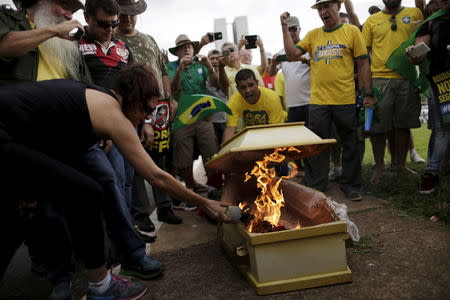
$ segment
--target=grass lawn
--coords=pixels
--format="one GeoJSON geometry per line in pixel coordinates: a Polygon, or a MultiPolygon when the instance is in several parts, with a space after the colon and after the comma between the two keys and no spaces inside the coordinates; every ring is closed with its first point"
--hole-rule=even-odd
{"type": "MultiPolygon", "coordinates": [[[[419,178],[411,175],[399,175],[395,171],[389,170],[390,160],[390,156],[387,150],[385,158],[387,168],[379,184],[375,185],[370,184],[370,180],[372,173],[372,167],[374,163],[371,144],[368,138],[366,144],[365,154],[363,162],[363,171],[364,189],[366,193],[389,201],[390,205],[403,210],[409,215],[428,218],[434,216],[447,225],[450,225],[450,173],[448,165],[445,169],[440,179],[440,186],[430,195],[422,195],[418,193],[419,183],[419,178]]],[[[425,124],[420,128],[413,130],[414,142],[416,151],[427,161],[427,151],[428,143],[431,132],[425,124]]],[[[412,169],[421,174],[426,164],[417,164],[411,163],[408,154],[407,159],[407,166],[412,169]]]]}

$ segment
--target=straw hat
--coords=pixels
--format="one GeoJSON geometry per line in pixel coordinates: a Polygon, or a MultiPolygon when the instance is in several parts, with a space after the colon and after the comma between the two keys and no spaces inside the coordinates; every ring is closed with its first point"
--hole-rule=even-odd
{"type": "Polygon", "coordinates": [[[135,16],[133,15],[138,15],[142,13],[146,10],[147,6],[146,2],[143,0],[116,0],[119,5],[121,14],[135,16]]]}
{"type": "Polygon", "coordinates": [[[176,49],[180,47],[187,44],[192,44],[195,49],[199,44],[199,42],[197,41],[191,41],[187,35],[185,34],[181,34],[176,38],[175,43],[175,47],[169,48],[169,52],[174,55],[176,55],[176,49]]]}
{"type": "Polygon", "coordinates": [[[316,0],[316,3],[310,8],[317,9],[317,5],[322,3],[329,2],[337,1],[341,3],[342,3],[346,0],[316,0]]]}

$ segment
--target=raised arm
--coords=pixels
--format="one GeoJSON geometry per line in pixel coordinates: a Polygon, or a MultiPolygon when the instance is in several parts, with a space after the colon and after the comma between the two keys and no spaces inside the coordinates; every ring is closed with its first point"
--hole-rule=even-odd
{"type": "Polygon", "coordinates": [[[223,57],[223,56],[219,58],[219,79],[220,89],[224,92],[225,96],[227,94],[229,85],[230,85],[227,74],[226,75],[225,67],[228,61],[228,57],[223,57]]]}
{"type": "Polygon", "coordinates": [[[351,24],[356,26],[360,28],[362,26],[356,13],[353,5],[352,0],[345,0],[344,4],[345,6],[346,11],[349,16],[350,22],[351,24]]]}
{"type": "Polygon", "coordinates": [[[415,0],[415,4],[416,8],[419,8],[422,12],[423,14],[425,11],[425,1],[423,0],[415,0]]]}
{"type": "Polygon", "coordinates": [[[0,57],[5,58],[10,58],[22,56],[34,49],[40,44],[53,37],[57,37],[73,41],[73,37],[69,36],[69,32],[74,28],[78,28],[83,29],[82,25],[76,20],[72,20],[70,21],[65,21],[59,24],[45,28],[22,31],[13,31],[9,32],[0,39],[0,57]]]}
{"type": "Polygon", "coordinates": [[[260,53],[260,57],[261,63],[259,67],[258,66],[258,70],[261,75],[264,74],[264,73],[267,68],[267,58],[265,52],[264,45],[262,39],[258,36],[257,40],[256,41],[256,46],[258,46],[260,53]]]}
{"type": "Polygon", "coordinates": [[[204,65],[208,70],[208,80],[214,87],[219,88],[221,87],[219,82],[219,78],[217,73],[214,69],[208,57],[206,56],[200,55],[196,55],[201,58],[200,63],[204,65]]]}
{"type": "Polygon", "coordinates": [[[300,58],[304,53],[303,51],[295,47],[294,43],[290,35],[288,28],[287,19],[288,19],[290,15],[288,12],[284,12],[280,17],[281,24],[282,30],[284,47],[286,54],[289,58],[290,59],[295,60],[295,58],[301,59],[300,58]]]}
{"type": "Polygon", "coordinates": [[[209,38],[209,34],[210,35],[214,34],[211,32],[209,32],[202,36],[199,43],[197,47],[194,48],[194,55],[198,54],[203,47],[211,42],[209,38]]]}

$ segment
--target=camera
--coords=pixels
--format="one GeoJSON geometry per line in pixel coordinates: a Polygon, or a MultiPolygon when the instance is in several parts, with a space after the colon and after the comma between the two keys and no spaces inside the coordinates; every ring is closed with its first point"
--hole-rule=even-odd
{"type": "Polygon", "coordinates": [[[279,62],[289,61],[288,60],[288,58],[286,54],[282,54],[284,55],[279,55],[276,57],[276,61],[279,62]]]}
{"type": "Polygon", "coordinates": [[[256,43],[256,41],[258,37],[257,35],[247,35],[243,37],[247,40],[248,43],[245,45],[245,49],[250,49],[257,48],[256,43]]]}
{"type": "Polygon", "coordinates": [[[69,36],[73,37],[74,39],[79,40],[84,36],[84,31],[82,29],[78,28],[74,28],[70,31],[69,32],[69,36]]]}
{"type": "Polygon", "coordinates": [[[195,56],[192,57],[192,62],[195,63],[199,61],[199,57],[195,56]]]}
{"type": "Polygon", "coordinates": [[[210,42],[217,40],[221,40],[222,38],[222,32],[216,32],[212,34],[208,34],[208,37],[210,42]]]}

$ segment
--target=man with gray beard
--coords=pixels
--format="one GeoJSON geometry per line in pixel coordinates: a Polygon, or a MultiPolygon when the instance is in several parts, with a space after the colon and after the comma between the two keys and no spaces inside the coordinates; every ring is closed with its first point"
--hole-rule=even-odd
{"type": "Polygon", "coordinates": [[[72,16],[75,11],[85,8],[79,0],[21,0],[20,5],[21,9],[17,10],[6,7],[0,8],[0,69],[5,70],[0,73],[0,85],[7,85],[22,82],[32,82],[53,79],[69,78],[90,83],[91,79],[89,72],[73,38],[69,33],[73,29],[78,28],[83,29],[82,25],[76,20],[72,20],[72,16]]]}

